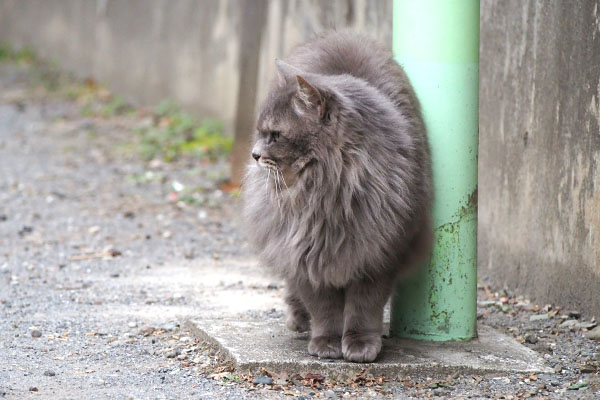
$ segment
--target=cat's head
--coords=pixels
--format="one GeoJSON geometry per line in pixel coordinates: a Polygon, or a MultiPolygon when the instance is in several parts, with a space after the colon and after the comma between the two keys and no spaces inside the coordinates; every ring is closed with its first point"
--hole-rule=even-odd
{"type": "Polygon", "coordinates": [[[277,61],[278,78],[274,83],[268,96],[261,108],[257,122],[257,131],[255,143],[252,152],[252,156],[260,167],[267,171],[282,175],[287,186],[295,185],[299,176],[317,160],[325,155],[335,143],[338,107],[334,91],[326,84],[327,77],[304,72],[282,61],[277,61]]]}

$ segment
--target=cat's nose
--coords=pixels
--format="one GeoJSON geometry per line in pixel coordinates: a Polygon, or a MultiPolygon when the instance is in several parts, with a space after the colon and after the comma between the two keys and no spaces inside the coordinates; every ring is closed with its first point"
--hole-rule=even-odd
{"type": "Polygon", "coordinates": [[[259,153],[253,151],[252,154],[252,156],[257,162],[261,156],[259,153]]]}

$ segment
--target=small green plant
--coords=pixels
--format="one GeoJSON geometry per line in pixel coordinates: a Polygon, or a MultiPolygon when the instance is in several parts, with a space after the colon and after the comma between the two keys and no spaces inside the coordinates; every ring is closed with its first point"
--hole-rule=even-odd
{"type": "Polygon", "coordinates": [[[146,172],[132,174],[127,177],[130,183],[134,184],[139,185],[145,184],[153,182],[166,182],[166,177],[163,173],[159,172],[149,171],[144,171],[146,172]]]}
{"type": "Polygon", "coordinates": [[[95,114],[93,108],[92,109],[91,105],[87,104],[81,108],[80,112],[83,117],[90,117],[94,115],[95,114]]]}
{"type": "Polygon", "coordinates": [[[167,117],[167,116],[176,114],[179,112],[179,108],[177,106],[172,100],[165,100],[159,104],[156,108],[155,112],[157,116],[162,117],[167,117]]]}
{"type": "Polygon", "coordinates": [[[5,43],[0,43],[0,63],[5,62],[9,62],[30,63],[36,60],[36,56],[32,49],[28,47],[24,47],[21,49],[17,50],[5,43]]]}
{"type": "Polygon", "coordinates": [[[96,130],[92,129],[89,129],[86,131],[88,138],[93,139],[98,137],[98,132],[96,130]]]}
{"type": "Polygon", "coordinates": [[[156,108],[156,118],[151,127],[139,129],[140,141],[139,147],[141,156],[146,160],[161,158],[168,162],[174,161],[183,155],[189,155],[214,160],[227,155],[231,152],[233,142],[231,138],[225,136],[223,125],[220,121],[206,120],[199,122],[193,117],[177,108],[172,102],[164,102],[156,108]]]}
{"type": "Polygon", "coordinates": [[[3,62],[12,58],[12,50],[8,45],[1,43],[0,44],[0,61],[4,61],[3,62]]]}
{"type": "Polygon", "coordinates": [[[102,113],[103,117],[110,117],[124,114],[132,110],[132,108],[122,97],[118,96],[113,96],[110,100],[104,107],[102,113]]]}
{"type": "Polygon", "coordinates": [[[75,101],[86,104],[94,100],[97,96],[98,89],[94,86],[89,85],[84,82],[76,81],[67,82],[63,85],[62,90],[62,94],[69,100],[75,101]]]}
{"type": "Polygon", "coordinates": [[[243,382],[244,380],[239,375],[230,373],[221,373],[219,377],[222,385],[238,384],[243,382]]]}

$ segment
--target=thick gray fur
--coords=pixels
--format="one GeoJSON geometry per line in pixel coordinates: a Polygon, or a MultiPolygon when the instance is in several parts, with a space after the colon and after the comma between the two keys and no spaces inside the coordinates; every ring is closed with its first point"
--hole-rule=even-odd
{"type": "Polygon", "coordinates": [[[278,61],[278,73],[259,112],[255,145],[244,185],[245,213],[251,243],[262,263],[284,278],[287,286],[286,301],[288,305],[287,326],[296,331],[311,330],[308,352],[319,357],[342,358],[357,362],[373,362],[381,348],[382,320],[383,308],[398,278],[422,262],[429,254],[432,236],[430,218],[432,187],[429,148],[418,102],[403,70],[381,46],[364,36],[346,31],[329,33],[296,48],[285,62],[278,61]]]}

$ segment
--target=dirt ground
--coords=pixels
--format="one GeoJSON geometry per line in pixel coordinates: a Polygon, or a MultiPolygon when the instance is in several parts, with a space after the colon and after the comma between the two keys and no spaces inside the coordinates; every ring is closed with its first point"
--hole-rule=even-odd
{"type": "MultiPolygon", "coordinates": [[[[219,287],[230,283],[214,282],[217,268],[238,268],[244,279],[235,283],[242,289],[253,290],[252,280],[260,273],[245,244],[240,228],[238,196],[221,186],[227,175],[227,163],[187,159],[171,163],[155,160],[145,162],[125,145],[139,128],[148,124],[148,113],[136,112],[124,115],[84,116],[79,102],[38,89],[29,65],[0,64],[0,330],[0,398],[96,399],[273,398],[429,398],[600,398],[600,343],[590,337],[598,334],[595,319],[572,310],[563,310],[551,305],[537,305],[529,300],[481,283],[479,290],[478,320],[509,334],[541,354],[556,373],[544,375],[473,376],[458,373],[439,377],[415,376],[372,377],[362,376],[341,383],[313,377],[253,377],[238,375],[212,348],[192,337],[182,324],[186,318],[220,312],[207,298],[218,298],[219,287]]],[[[258,310],[268,318],[282,318],[280,310],[258,310]]],[[[260,289],[279,294],[281,289],[277,283],[260,289]]]]}

